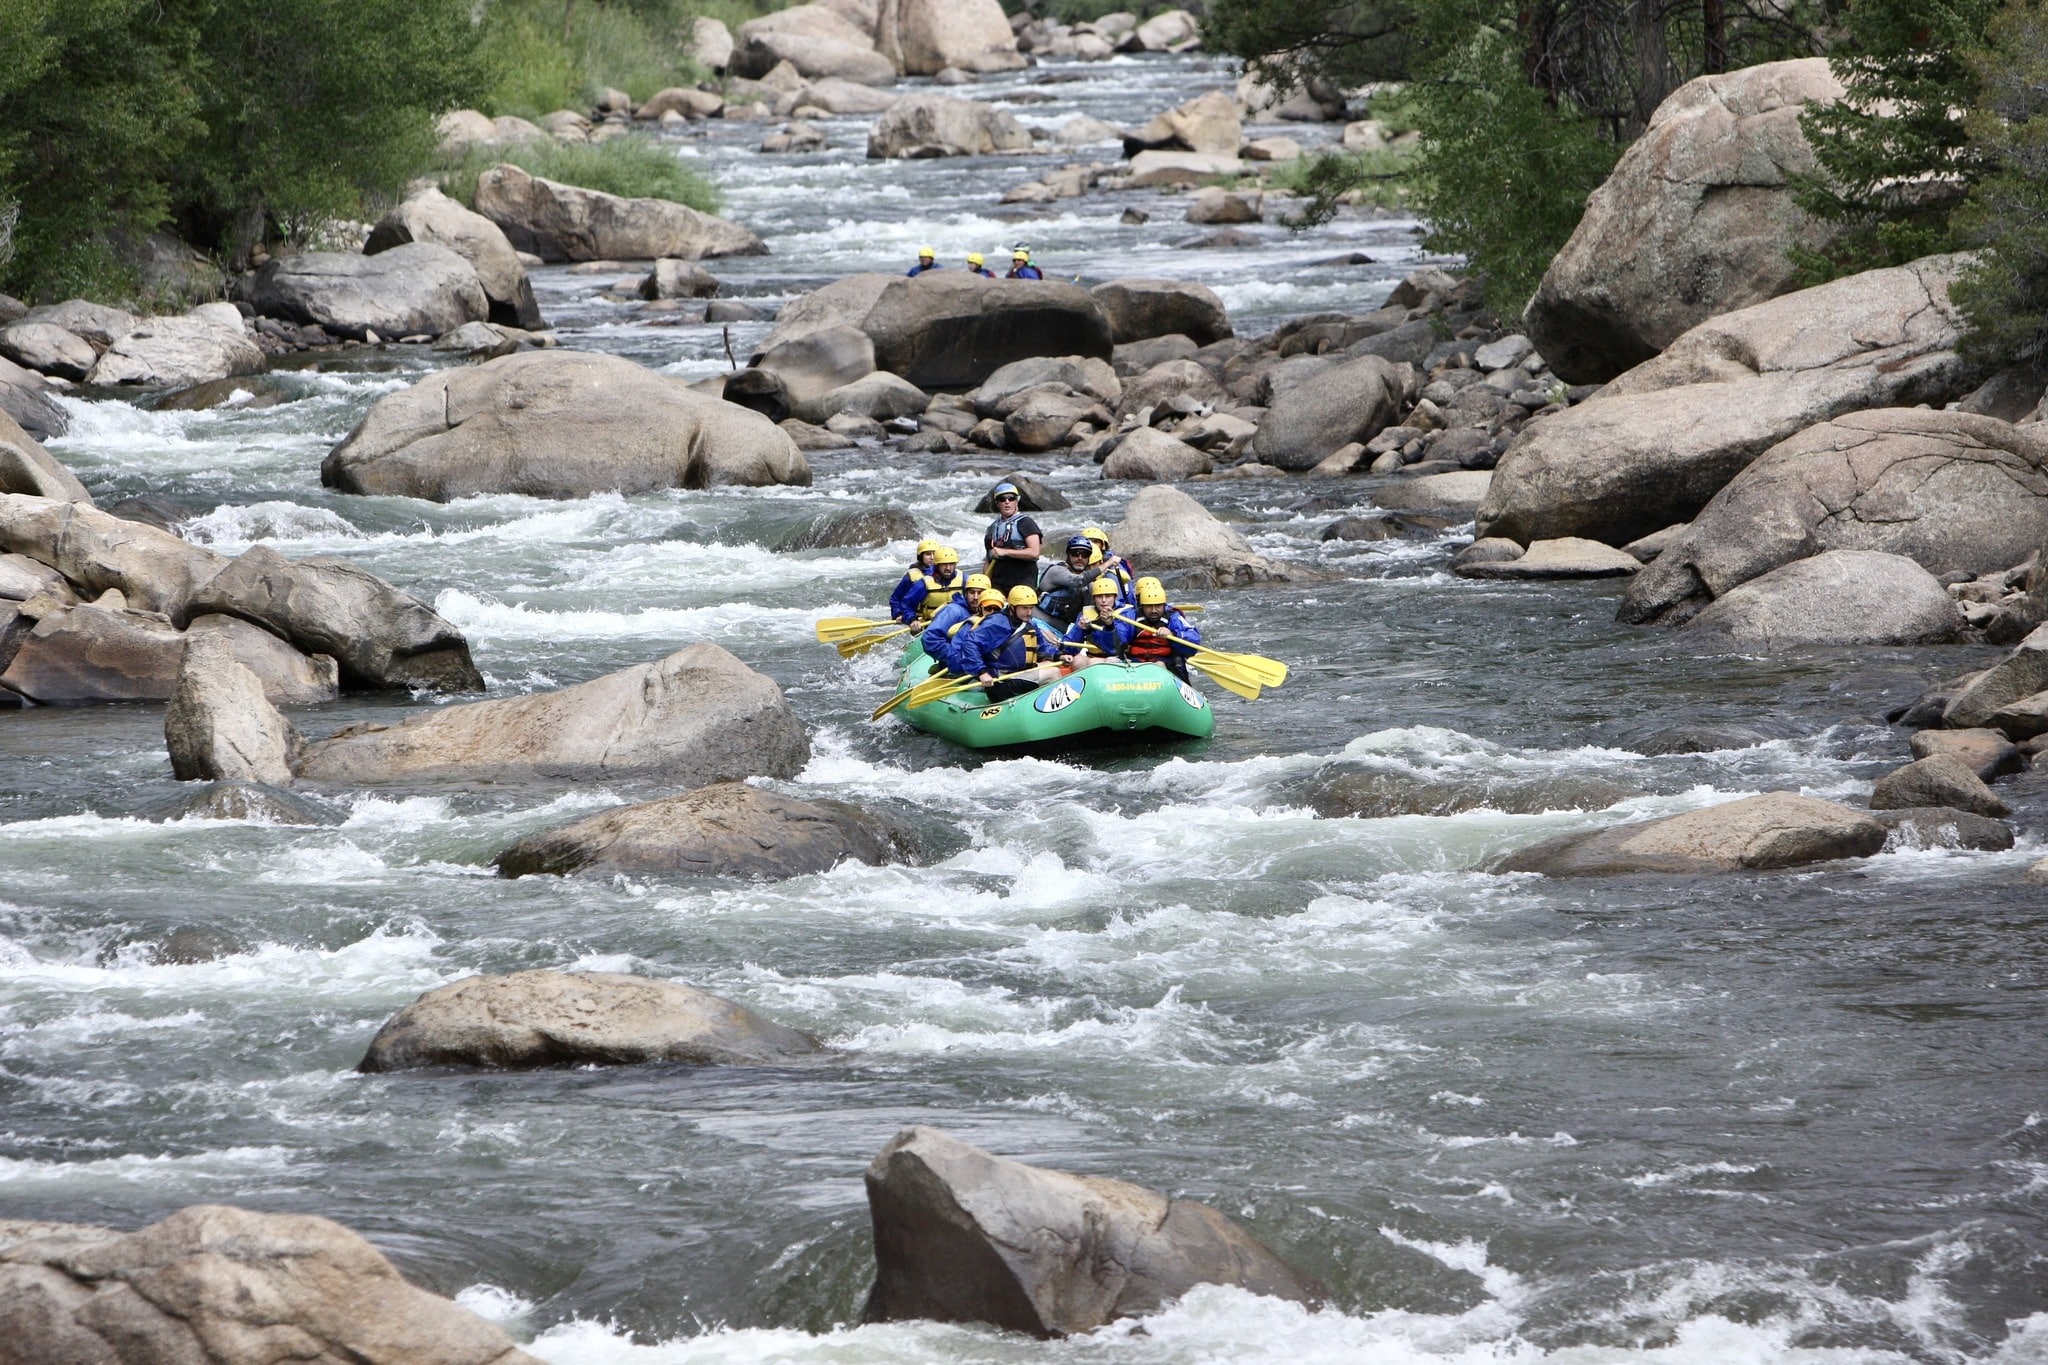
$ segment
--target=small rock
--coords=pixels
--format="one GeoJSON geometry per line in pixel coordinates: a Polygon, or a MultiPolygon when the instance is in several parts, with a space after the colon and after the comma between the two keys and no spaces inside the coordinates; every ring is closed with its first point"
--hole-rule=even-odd
{"type": "MultiPolygon", "coordinates": [[[[1640,570],[1640,562],[1624,552],[1598,542],[1575,538],[1561,538],[1531,542],[1524,552],[1510,559],[1469,559],[1462,563],[1453,560],[1453,571],[1463,577],[1522,580],[1617,577],[1630,575],[1640,570]]],[[[1471,549],[1498,544],[1499,537],[1479,540],[1471,549]]]]}
{"type": "Polygon", "coordinates": [[[1512,563],[1524,557],[1524,548],[1514,541],[1503,538],[1482,538],[1475,541],[1452,558],[1451,567],[1454,573],[1469,577],[1484,576],[1464,571],[1476,566],[1512,563]]]}
{"type": "Polygon", "coordinates": [[[1662,818],[1562,836],[1517,851],[1496,863],[1495,872],[1535,872],[1554,877],[1657,873],[1688,874],[1776,869],[1830,860],[1871,856],[1883,849],[1887,836],[1886,828],[1867,812],[1790,792],[1773,792],[1662,818]]]}
{"type": "Polygon", "coordinates": [[[1514,334],[1480,347],[1473,354],[1473,362],[1480,371],[1490,373],[1522,366],[1524,361],[1534,354],[1534,345],[1526,336],[1514,334]]]}
{"type": "Polygon", "coordinates": [[[501,976],[473,976],[428,992],[385,1022],[357,1069],[367,1074],[430,1066],[523,1067],[664,1062],[698,1065],[767,1065],[811,1057],[820,1050],[814,1038],[774,1023],[737,1004],[682,984],[613,973],[536,970],[501,976]]]}

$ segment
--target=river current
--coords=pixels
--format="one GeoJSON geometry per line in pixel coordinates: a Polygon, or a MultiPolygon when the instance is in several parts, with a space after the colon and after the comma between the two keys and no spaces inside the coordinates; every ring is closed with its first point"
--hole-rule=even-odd
{"type": "MultiPolygon", "coordinates": [[[[194,506],[193,540],[349,557],[427,600],[467,632],[495,696],[574,683],[711,639],[780,682],[810,731],[815,757],[788,790],[898,810],[925,832],[932,861],[759,884],[496,879],[489,859],[512,839],[653,790],[495,787],[311,792],[322,827],[151,818],[175,796],[155,706],[0,714],[0,1214],[137,1226],[194,1201],[326,1214],[372,1238],[412,1277],[498,1320],[556,1364],[775,1361],[2006,1362],[2048,1360],[2048,1097],[2042,1053],[2048,910],[2021,873],[2043,854],[2044,781],[2008,782],[2021,844],[2009,854],[1898,846],[1866,861],[1770,875],[1563,882],[1483,872],[1497,854],[1548,835],[1785,788],[1853,801],[1906,751],[1883,712],[1989,653],[1967,647],[1735,656],[1613,622],[1613,584],[1516,586],[1456,580],[1445,567],[1470,526],[1429,542],[1322,543],[1321,528],[1370,499],[1366,480],[1187,484],[1267,555],[1340,571],[1331,584],[1210,594],[1201,625],[1211,640],[1287,660],[1293,680],[1255,704],[1215,691],[1215,739],[1174,749],[1065,759],[973,757],[868,711],[889,694],[887,658],[843,662],[811,637],[817,616],[876,612],[911,548],[781,554],[767,547],[823,507],[897,504],[965,552],[979,546],[974,501],[1006,469],[1036,470],[1075,501],[1048,529],[1114,522],[1132,490],[1058,456],[1014,463],[857,448],[814,456],[816,487],[432,504],[323,491],[317,464],[369,405],[442,361],[405,347],[279,373],[293,401],[262,410],[162,414],[104,397],[68,398],[73,432],[52,445],[103,501],[149,490],[194,506]],[[1121,1178],[1214,1203],[1333,1291],[1319,1313],[1219,1288],[1089,1338],[1049,1344],[934,1324],[853,1327],[871,1267],[861,1169],[895,1131],[917,1122],[1027,1161],[1121,1178]],[[636,972],[698,984],[828,1039],[842,1060],[802,1071],[641,1067],[506,1074],[353,1073],[377,1025],[423,991],[473,973],[547,966],[636,972]],[[226,955],[164,964],[153,948],[175,929],[203,930],[226,955]],[[1335,774],[1369,795],[1363,816],[1318,816],[1314,797],[1335,774]]],[[[1412,220],[1357,213],[1299,237],[1267,225],[1256,248],[1188,249],[1178,201],[1148,192],[1068,201],[1030,219],[997,213],[999,192],[1066,157],[868,163],[853,119],[831,121],[835,151],[775,160],[752,152],[763,128],[709,126],[678,142],[774,254],[711,264],[735,295],[780,300],[855,269],[900,269],[927,242],[946,260],[1027,240],[1057,277],[1165,274],[1212,284],[1245,334],[1315,309],[1369,310],[1420,257],[1412,220]]],[[[1079,111],[1127,125],[1230,78],[1219,63],[1124,59],[992,81],[1023,119],[1049,126],[1079,111]]],[[[565,340],[697,378],[726,368],[721,328],[648,326],[593,295],[610,278],[544,269],[536,288],[565,340]]],[[[354,698],[295,717],[313,735],[418,702],[354,698]]],[[[733,327],[741,358],[765,326],[733,327]]]]}

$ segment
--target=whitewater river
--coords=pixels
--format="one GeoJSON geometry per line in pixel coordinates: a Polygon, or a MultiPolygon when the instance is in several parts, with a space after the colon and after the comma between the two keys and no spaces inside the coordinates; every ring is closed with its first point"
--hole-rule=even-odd
{"type": "MultiPolygon", "coordinates": [[[[815,456],[816,488],[430,504],[327,493],[317,463],[369,405],[439,362],[396,350],[282,375],[295,401],[261,411],[158,415],[118,401],[72,401],[73,433],[52,445],[103,501],[151,490],[192,505],[194,540],[348,557],[425,598],[468,633],[494,695],[573,683],[711,639],[780,682],[810,731],[814,759],[789,790],[900,811],[926,833],[932,861],[759,884],[495,879],[489,859],[512,839],[653,790],[495,788],[312,792],[329,823],[311,829],[150,818],[176,795],[154,706],[0,715],[0,1215],[137,1225],[199,1200],[326,1214],[368,1235],[416,1279],[498,1318],[549,1362],[1239,1361],[2034,1361],[2048,1358],[2048,1107],[2042,1052],[2048,912],[2021,872],[2043,854],[2041,781],[2007,783],[2022,844],[2005,855],[1916,848],[1793,874],[1563,883],[1485,873],[1493,856],[1543,836],[1785,788],[1853,800],[1906,750],[1882,713],[1988,652],[1963,648],[1730,657],[1613,623],[1614,585],[1479,585],[1445,571],[1464,539],[1325,546],[1321,528],[1370,496],[1364,480],[1189,485],[1271,556],[1342,571],[1328,586],[1213,594],[1201,624],[1213,640],[1288,660],[1293,680],[1255,704],[1213,691],[1220,728],[1206,745],[1069,760],[974,758],[868,711],[888,694],[886,658],[844,663],[811,638],[817,616],[875,611],[910,551],[774,553],[767,546],[823,507],[897,504],[964,551],[979,544],[972,503],[1007,464],[860,449],[815,456]],[[1135,1326],[1054,1345],[947,1326],[851,1327],[872,1268],[861,1169],[893,1132],[928,1123],[1000,1152],[1212,1201],[1333,1290],[1321,1313],[1211,1288],[1135,1326]],[[381,1021],[423,991],[472,973],[535,967],[631,971],[701,985],[828,1039],[842,1061],[796,1072],[654,1067],[360,1077],[352,1069],[381,1021]],[[154,945],[192,929],[226,955],[164,966],[154,945]],[[1326,819],[1312,803],[1341,776],[1369,814],[1326,819]]],[[[853,269],[901,269],[926,241],[948,258],[1028,239],[1056,275],[1170,274],[1214,284],[1247,333],[1317,308],[1370,309],[1419,257],[1412,222],[1354,216],[1303,238],[1263,227],[1261,248],[1191,251],[1172,199],[1097,196],[1023,222],[996,216],[995,198],[1042,159],[867,164],[858,120],[842,120],[834,153],[774,161],[752,154],[760,126],[684,141],[775,254],[713,267],[739,295],[782,298],[853,269]]],[[[1228,76],[1193,61],[1127,62],[1005,79],[1023,117],[1049,125],[1079,110],[1130,124],[1228,76]]],[[[565,338],[698,378],[725,367],[720,329],[631,325],[590,276],[547,270],[538,287],[565,338]]],[[[1030,462],[1076,502],[1050,529],[1117,520],[1131,490],[1058,458],[1030,462]]],[[[381,697],[298,715],[309,734],[416,703],[381,697]]]]}

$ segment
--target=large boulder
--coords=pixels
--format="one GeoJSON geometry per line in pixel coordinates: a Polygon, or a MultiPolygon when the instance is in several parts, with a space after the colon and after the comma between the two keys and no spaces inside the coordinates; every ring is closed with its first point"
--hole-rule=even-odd
{"type": "Polygon", "coordinates": [[[4,672],[0,672],[0,687],[43,705],[79,705],[104,702],[162,701],[171,695],[187,644],[182,633],[160,614],[92,603],[45,612],[20,642],[4,672]]]}
{"type": "Polygon", "coordinates": [[[1622,375],[1595,398],[1530,423],[1502,457],[1477,522],[1480,534],[1519,541],[1580,535],[1619,545],[1695,516],[1718,491],[1761,454],[1802,430],[1849,412],[1947,401],[1967,383],[1969,369],[1955,351],[1961,321],[1947,294],[1961,258],[1933,256],[1906,266],[1858,274],[1711,319],[1687,332],[1659,356],[1622,375]]]}
{"type": "Polygon", "coordinates": [[[360,340],[373,333],[386,340],[415,335],[436,336],[489,315],[489,302],[473,266],[456,252],[432,243],[415,242],[371,256],[330,252],[311,252],[273,260],[259,269],[249,287],[249,301],[259,314],[303,324],[315,324],[334,334],[360,340]]]}
{"type": "Polygon", "coordinates": [[[1621,608],[1621,620],[1636,622],[1680,618],[1757,576],[1802,557],[1830,550],[1868,550],[1908,556],[1932,573],[1988,572],[2018,563],[2048,540],[2048,427],[2010,425],[1995,418],[1917,408],[1851,413],[1807,429],[1771,448],[1735,476],[1633,582],[1621,608]]]}
{"type": "Polygon", "coordinates": [[[896,64],[875,50],[873,37],[824,4],[802,4],[743,23],[738,28],[730,68],[744,77],[759,79],[785,61],[806,79],[838,77],[870,85],[888,85],[897,78],[896,64]]]}
{"type": "Polygon", "coordinates": [[[1187,493],[1160,483],[1140,489],[1127,507],[1124,520],[1109,531],[1115,548],[1149,571],[1208,570],[1220,585],[1288,580],[1292,575],[1281,565],[1256,553],[1242,535],[1223,523],[1187,493]]]}
{"type": "Polygon", "coordinates": [[[1061,388],[1110,405],[1119,401],[1123,385],[1112,365],[1100,358],[1068,357],[1034,357],[1015,361],[1001,367],[965,396],[980,417],[1007,417],[1031,392],[1061,388]]]}
{"type": "Polygon", "coordinates": [[[947,68],[976,73],[1016,70],[1026,65],[999,0],[881,0],[877,13],[875,34],[877,51],[892,62],[898,74],[932,76],[947,68]]]}
{"type": "Polygon", "coordinates": [[[328,655],[338,662],[341,681],[351,689],[424,690],[449,693],[484,689],[463,634],[428,606],[348,561],[321,556],[294,562],[259,544],[220,568],[190,600],[192,614],[218,613],[255,623],[310,655],[328,655]]]}
{"type": "Polygon", "coordinates": [[[785,306],[761,349],[767,356],[783,343],[833,327],[848,326],[865,333],[873,343],[875,364],[926,391],[972,388],[1012,361],[1043,356],[1109,359],[1113,345],[1108,322],[1091,295],[1076,286],[1050,281],[985,280],[959,272],[939,272],[915,278],[875,274],[849,276],[785,306]]]}
{"type": "MultiPolygon", "coordinates": [[[[1988,725],[2001,729],[1998,719],[2008,708],[2048,691],[2048,625],[2040,626],[2025,637],[1998,663],[1971,678],[1953,693],[1944,707],[1941,725],[1953,729],[1979,728],[1988,725]]],[[[2027,733],[2039,733],[2029,726],[2027,733]]]]}
{"type": "Polygon", "coordinates": [[[73,380],[83,379],[97,361],[98,351],[84,337],[53,323],[21,319],[0,328],[0,357],[40,374],[73,380]]]}
{"type": "Polygon", "coordinates": [[[1208,286],[1164,279],[1134,278],[1109,281],[1089,291],[1110,322],[1113,342],[1119,345],[1176,334],[1188,336],[1199,347],[1235,335],[1222,299],[1208,286]]]}
{"type": "Polygon", "coordinates": [[[502,877],[542,874],[611,876],[694,875],[779,879],[826,871],[848,859],[876,866],[903,859],[904,833],[844,802],[792,798],[744,783],[728,782],[648,803],[617,808],[519,840],[499,855],[495,863],[502,877]]]}
{"type": "Polygon", "coordinates": [[[264,372],[268,360],[256,344],[239,311],[230,303],[205,304],[186,315],[146,318],[133,330],[114,341],[85,377],[89,385],[175,387],[264,372]]]}
{"type": "Polygon", "coordinates": [[[1134,157],[1145,151],[1182,151],[1214,156],[1237,157],[1242,141],[1242,114],[1234,98],[1227,92],[1214,89],[1156,117],[1124,139],[1125,156],[1134,157]]]}
{"type": "Polygon", "coordinates": [[[381,1253],[358,1235],[322,1217],[254,1212],[218,1205],[193,1205],[133,1233],[78,1224],[0,1221],[0,1326],[8,1360],[92,1365],[152,1362],[204,1365],[268,1365],[289,1360],[315,1365],[540,1365],[497,1327],[456,1304],[408,1284],[381,1253]]]}
{"type": "Polygon", "coordinates": [[[236,659],[227,636],[209,633],[189,642],[164,716],[164,735],[174,774],[181,780],[216,780],[286,786],[292,781],[291,759],[299,742],[295,731],[265,696],[262,682],[236,659]]]}
{"type": "Polygon", "coordinates": [[[84,596],[95,597],[113,588],[120,591],[129,607],[163,614],[175,626],[183,626],[192,614],[193,599],[228,563],[225,557],[158,528],[111,515],[85,502],[20,495],[0,495],[0,551],[18,553],[56,570],[84,596]]]}
{"type": "Polygon", "coordinates": [[[874,342],[859,328],[842,324],[829,326],[775,343],[752,357],[747,368],[730,373],[723,385],[724,401],[760,412],[776,423],[787,419],[799,408],[877,372],[874,342]]]}
{"type": "Polygon", "coordinates": [[[1598,876],[1640,873],[1692,874],[1775,869],[1831,860],[1871,856],[1882,849],[1888,832],[1866,812],[1790,792],[1773,792],[1647,821],[1561,836],[1521,849],[1496,863],[1495,871],[1540,873],[1552,877],[1598,876]]]}
{"type": "Polygon", "coordinates": [[[736,41],[727,25],[718,19],[699,16],[694,18],[690,54],[706,71],[721,74],[727,70],[736,51],[736,41]]]}
{"type": "Polygon", "coordinates": [[[900,1131],[865,1171],[878,1271],[861,1316],[868,1322],[919,1320],[984,1324],[1041,1338],[1088,1333],[1118,1320],[1155,1312],[1200,1284],[1222,1284],[1305,1305],[1318,1306],[1325,1294],[1318,1282],[1294,1270],[1216,1209],[1121,1181],[1036,1167],[994,1155],[929,1127],[900,1131]]]}
{"type": "Polygon", "coordinates": [[[93,500],[82,483],[6,412],[0,412],[0,494],[20,495],[41,499],[90,504],[93,500]]]}
{"type": "Polygon", "coordinates": [[[1249,451],[1261,462],[1288,470],[1308,470],[1345,445],[1367,442],[1392,423],[1409,390],[1413,372],[1377,356],[1365,356],[1322,373],[1276,398],[1253,436],[1249,451]]]}
{"type": "Polygon", "coordinates": [[[489,321],[533,331],[545,326],[523,265],[505,232],[489,219],[444,194],[438,187],[430,186],[416,192],[386,214],[373,228],[363,248],[364,255],[375,255],[412,242],[426,242],[450,249],[472,264],[488,301],[489,321]]]}
{"type": "Polygon", "coordinates": [[[480,175],[475,196],[476,211],[497,225],[517,250],[529,252],[548,262],[610,260],[697,259],[728,256],[766,254],[766,247],[753,232],[728,220],[664,199],[622,197],[535,177],[517,166],[501,163],[480,175]]]}
{"type": "Polygon", "coordinates": [[[810,1036],[772,1022],[738,1004],[682,984],[616,973],[531,970],[500,976],[472,976],[428,992],[387,1020],[372,1041],[358,1070],[373,1073],[432,1066],[524,1067],[665,1062],[699,1065],[764,1065],[812,1057],[821,1050],[810,1036]]]}
{"type": "Polygon", "coordinates": [[[1121,438],[1102,466],[1102,478],[1154,482],[1176,482],[1213,471],[1213,462],[1207,454],[1164,432],[1148,427],[1140,427],[1121,438]]]}
{"type": "Polygon", "coordinates": [[[184,634],[188,650],[210,636],[222,639],[235,659],[258,679],[269,702],[278,706],[318,705],[335,700],[340,694],[340,670],[338,660],[326,653],[306,654],[270,630],[239,617],[219,614],[194,615],[184,634]]]}
{"type": "Polygon", "coordinates": [[[1775,648],[1812,644],[1861,645],[1909,645],[1948,642],[1962,632],[1961,611],[1937,579],[1908,557],[1872,551],[1835,550],[1788,563],[1729,590],[1691,620],[1687,630],[1722,634],[1741,644],[1775,648]]]}
{"type": "MultiPolygon", "coordinates": [[[[69,426],[69,414],[51,397],[57,387],[39,374],[0,356],[0,415],[19,425],[33,440],[42,441],[65,435],[69,426]]],[[[0,490],[6,490],[6,474],[0,471],[0,490]]]]}
{"type": "Polygon", "coordinates": [[[490,492],[569,499],[612,490],[628,493],[728,485],[810,484],[810,466],[788,437],[762,415],[697,392],[685,383],[620,358],[591,352],[556,350],[523,353],[433,374],[410,389],[381,398],[322,463],[322,483],[348,492],[446,501],[490,492]]]}
{"type": "Polygon", "coordinates": [[[689,788],[758,775],[791,778],[808,761],[810,745],[777,685],[714,644],[698,643],[656,662],[639,665],[558,691],[435,708],[392,725],[357,724],[309,747],[300,775],[333,784],[421,780],[583,782],[636,776],[689,788]]]}
{"type": "Polygon", "coordinates": [[[1994,794],[1968,762],[1956,754],[1937,754],[1911,762],[1885,775],[1874,784],[1869,803],[1873,811],[1943,807],[1999,819],[2011,814],[2009,806],[1994,794]]]}
{"type": "Polygon", "coordinates": [[[1793,202],[1790,182],[1817,169],[1798,122],[1810,103],[1832,103],[1844,93],[1824,57],[1768,63],[1688,81],[1659,106],[1641,137],[1625,150],[1606,182],[1590,196],[1579,226],[1549,267],[1523,318],[1529,335],[1556,375],[1572,383],[1602,383],[1658,353],[1691,328],[1715,316],[1759,303],[1792,289],[1797,273],[1793,248],[1817,249],[1829,239],[1829,228],[1807,217],[1793,202]]]}
{"type": "Polygon", "coordinates": [[[927,91],[898,99],[880,116],[869,135],[867,154],[870,159],[922,159],[1021,152],[1032,148],[1030,133],[1011,115],[987,104],[927,91]]]}

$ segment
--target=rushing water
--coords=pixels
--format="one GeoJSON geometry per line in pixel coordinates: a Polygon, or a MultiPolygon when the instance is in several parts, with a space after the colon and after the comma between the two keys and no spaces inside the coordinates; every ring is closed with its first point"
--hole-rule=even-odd
{"type": "MultiPolygon", "coordinates": [[[[1254,705],[1219,693],[1216,738],[1179,750],[1068,760],[974,758],[867,711],[888,693],[886,658],[844,663],[810,637],[817,615],[873,611],[910,551],[775,554],[765,547],[824,505],[896,503],[964,550],[978,543],[972,503],[1003,464],[857,449],[816,457],[816,488],[430,504],[327,493],[316,465],[368,405],[437,362],[399,350],[284,375],[295,401],[257,412],[163,413],[85,400],[57,450],[103,499],[149,489],[193,503],[195,540],[347,556],[419,594],[467,631],[495,694],[559,686],[713,639],[782,683],[811,732],[815,758],[790,789],[899,810],[927,833],[929,866],[841,869],[779,884],[496,880],[488,860],[512,838],[649,791],[499,787],[313,792],[329,823],[311,829],[149,818],[174,795],[154,706],[34,711],[0,718],[0,1214],[137,1225],[195,1200],[324,1213],[368,1234],[416,1278],[500,1320],[559,1365],[606,1361],[2028,1361],[2048,1358],[2048,1132],[2041,1052],[2048,915],[2020,872],[2041,855],[2042,782],[2009,783],[2022,844],[2005,855],[1898,847],[1862,863],[1769,875],[1557,883],[1481,871],[1496,854],[1546,835],[1785,787],[1853,799],[1904,751],[1883,710],[1985,653],[1961,648],[1735,657],[1612,623],[1612,585],[1487,586],[1444,572],[1458,543],[1323,544],[1320,528],[1367,497],[1363,481],[1190,485],[1269,555],[1341,570],[1337,584],[1213,595],[1202,623],[1213,639],[1290,661],[1293,681],[1254,705]],[[926,1122],[1003,1153],[1209,1199],[1333,1289],[1321,1313],[1210,1288],[1143,1322],[1057,1345],[929,1324],[852,1328],[870,1265],[860,1170],[892,1133],[926,1122]],[[657,1067],[362,1077],[351,1070],[380,1021],[424,990],[471,973],[544,966],[633,971],[700,984],[830,1040],[839,1063],[795,1072],[657,1067]],[[152,949],[176,928],[204,929],[230,951],[194,965],[163,965],[152,949]],[[1372,818],[1319,818],[1309,802],[1333,773],[1370,794],[1372,818]]],[[[1027,238],[1057,274],[1172,274],[1215,284],[1247,332],[1303,310],[1371,307],[1417,258],[1412,222],[1359,217],[1245,250],[1186,250],[1173,199],[1095,196],[1019,222],[992,205],[1049,158],[870,165],[846,119],[832,154],[773,161],[753,155],[758,125],[686,142],[776,254],[716,267],[740,294],[778,299],[854,268],[899,268],[923,241],[951,257],[1027,238]]],[[[1005,78],[1034,122],[1085,112],[1129,124],[1228,75],[1195,62],[1122,62],[1005,78]]],[[[698,377],[725,366],[720,328],[642,326],[591,294],[605,279],[547,270],[539,293],[567,339],[698,377]]],[[[1129,491],[1056,456],[1028,462],[1076,500],[1057,528],[1116,519],[1129,491]]],[[[314,735],[409,702],[353,698],[297,717],[314,735]]]]}

